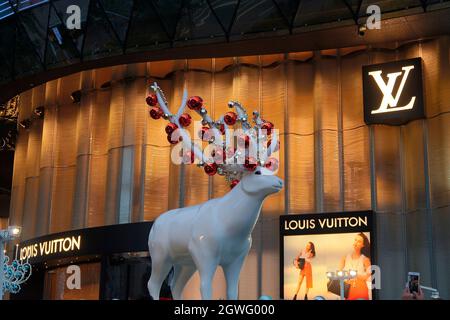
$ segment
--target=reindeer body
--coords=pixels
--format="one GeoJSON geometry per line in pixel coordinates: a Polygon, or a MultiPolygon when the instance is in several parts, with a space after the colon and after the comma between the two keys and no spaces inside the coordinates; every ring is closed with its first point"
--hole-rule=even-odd
{"type": "Polygon", "coordinates": [[[199,205],[168,211],[157,218],[149,234],[149,250],[152,260],[152,274],[147,286],[151,296],[158,299],[161,286],[170,269],[174,266],[174,275],[171,287],[174,299],[181,299],[182,292],[185,285],[195,271],[199,270],[201,281],[201,293],[203,299],[211,299],[212,290],[211,285],[214,274],[218,265],[223,268],[227,284],[227,299],[237,299],[239,274],[244,261],[251,247],[251,233],[258,219],[264,199],[270,194],[279,191],[282,187],[282,180],[274,176],[261,176],[261,169],[258,176],[252,173],[244,177],[238,185],[223,197],[211,200],[199,205]]]}

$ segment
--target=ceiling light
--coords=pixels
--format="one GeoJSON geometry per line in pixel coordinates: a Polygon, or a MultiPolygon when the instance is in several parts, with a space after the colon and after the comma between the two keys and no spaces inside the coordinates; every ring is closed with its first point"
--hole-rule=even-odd
{"type": "Polygon", "coordinates": [[[40,118],[43,118],[45,113],[45,108],[42,106],[40,106],[34,109],[34,114],[40,118]]]}
{"type": "Polygon", "coordinates": [[[71,97],[71,98],[74,104],[75,103],[79,103],[81,100],[81,90],[79,90],[72,92],[71,97]]]}
{"type": "Polygon", "coordinates": [[[361,38],[362,37],[364,36],[367,29],[367,26],[365,24],[361,24],[359,25],[358,26],[358,34],[361,38]]]}

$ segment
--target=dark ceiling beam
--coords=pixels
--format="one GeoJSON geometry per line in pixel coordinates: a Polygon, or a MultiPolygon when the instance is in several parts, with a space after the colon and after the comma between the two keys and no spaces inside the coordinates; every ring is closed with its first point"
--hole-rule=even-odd
{"type": "Polygon", "coordinates": [[[358,24],[358,18],[357,13],[354,12],[353,9],[349,3],[345,0],[341,0],[346,6],[348,10],[349,10],[356,25],[358,24]]]}
{"type": "Polygon", "coordinates": [[[48,4],[48,14],[46,26],[46,35],[44,53],[44,64],[47,65],[47,53],[48,47],[49,31],[49,27],[50,19],[52,4],[53,0],[50,0],[48,4]]]}
{"type": "Polygon", "coordinates": [[[217,15],[212,6],[210,2],[210,0],[206,0],[207,3],[212,13],[216,20],[219,24],[226,38],[227,36],[227,29],[226,31],[225,27],[220,20],[217,15]]]}
{"type": "Polygon", "coordinates": [[[96,2],[99,6],[100,10],[101,11],[104,18],[105,19],[112,30],[113,33],[117,41],[120,45],[122,48],[124,44],[125,43],[123,43],[113,25],[109,19],[103,6],[100,1],[96,0],[96,2]]]}
{"type": "Polygon", "coordinates": [[[231,41],[230,40],[230,34],[233,26],[237,17],[237,12],[239,8],[240,4],[240,0],[238,0],[238,2],[236,4],[235,10],[234,10],[232,18],[229,26],[228,27],[226,35],[227,42],[231,41]]]}
{"type": "Polygon", "coordinates": [[[358,21],[360,14],[361,8],[363,0],[359,0],[356,13],[356,18],[358,21]]]}
{"type": "Polygon", "coordinates": [[[128,18],[127,28],[124,41],[122,51],[124,55],[126,51],[129,34],[130,29],[134,13],[134,12],[136,8],[136,2],[139,0],[133,0],[132,7],[130,13],[129,20],[128,18]]]}
{"type": "MultiPolygon", "coordinates": [[[[164,20],[161,16],[159,12],[154,3],[154,0],[150,0],[150,5],[151,3],[152,8],[155,13],[160,24],[163,29],[164,32],[169,40],[172,41],[172,38],[164,22],[164,20]]],[[[175,29],[176,31],[176,28],[175,29]]]]}
{"type": "Polygon", "coordinates": [[[181,15],[185,5],[185,0],[181,0],[181,5],[177,14],[176,23],[174,28],[173,33],[170,38],[172,48],[174,46],[175,38],[180,19],[181,19],[181,15]]]}
{"type": "Polygon", "coordinates": [[[429,1],[425,0],[420,0],[420,2],[424,12],[428,11],[427,10],[427,6],[428,4],[427,2],[429,1]]]}
{"type": "Polygon", "coordinates": [[[84,59],[84,49],[86,40],[86,36],[89,24],[90,19],[91,20],[90,16],[91,6],[94,5],[96,5],[92,3],[96,0],[89,0],[88,8],[87,13],[86,20],[86,24],[83,33],[83,37],[81,49],[81,55],[80,60],[83,61],[84,59]]]}
{"type": "Polygon", "coordinates": [[[293,32],[294,25],[296,16],[297,16],[300,9],[302,0],[298,0],[297,6],[294,14],[291,21],[290,20],[289,29],[289,33],[292,34],[293,32]]]}
{"type": "MultiPolygon", "coordinates": [[[[285,15],[284,14],[276,0],[271,0],[273,4],[276,8],[279,14],[282,18],[284,22],[285,23],[287,28],[289,29],[290,25],[289,21],[285,15]]],[[[291,34],[291,29],[290,32],[291,34]]]]}
{"type": "MultiPolygon", "coordinates": [[[[16,28],[16,32],[21,32],[26,39],[29,47],[31,46],[31,48],[30,48],[33,53],[37,58],[40,63],[42,68],[45,70],[46,66],[43,59],[41,58],[37,49],[32,43],[31,39],[28,34],[26,30],[23,26],[22,16],[19,12],[17,7],[13,5],[12,1],[8,0],[14,12],[16,28]]],[[[16,47],[17,40],[17,38],[14,44],[16,47]]]]}

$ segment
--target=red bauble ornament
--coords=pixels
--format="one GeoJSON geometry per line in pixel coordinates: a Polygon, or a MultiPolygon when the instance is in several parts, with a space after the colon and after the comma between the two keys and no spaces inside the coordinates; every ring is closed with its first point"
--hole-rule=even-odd
{"type": "Polygon", "coordinates": [[[178,130],[178,126],[177,125],[173,123],[169,123],[165,128],[165,132],[169,135],[171,135],[177,128],[178,130]]]}
{"type": "Polygon", "coordinates": [[[198,131],[198,135],[201,140],[205,141],[209,141],[210,137],[211,139],[211,133],[207,130],[210,130],[210,128],[204,126],[198,131]]]}
{"type": "Polygon", "coordinates": [[[170,144],[176,144],[180,141],[182,141],[182,137],[180,136],[177,142],[177,140],[172,140],[172,135],[170,134],[167,135],[167,140],[168,140],[170,144]]]}
{"type": "Polygon", "coordinates": [[[151,118],[155,119],[156,120],[160,118],[163,114],[163,110],[162,112],[161,108],[157,107],[152,107],[149,113],[150,113],[151,118]]]}
{"type": "Polygon", "coordinates": [[[146,98],[146,103],[150,106],[156,106],[156,105],[158,102],[156,94],[149,94],[146,98]]]}
{"type": "MultiPolygon", "coordinates": [[[[273,152],[275,152],[279,150],[280,146],[280,142],[281,141],[277,140],[277,146],[276,144],[275,148],[273,152]]],[[[272,141],[272,139],[269,139],[268,141],[267,148],[270,148],[272,141]]]]}
{"type": "Polygon", "coordinates": [[[241,180],[236,179],[232,181],[230,185],[230,187],[231,189],[235,187],[240,181],[241,180]]]}
{"type": "Polygon", "coordinates": [[[210,176],[212,176],[216,174],[217,172],[217,165],[214,163],[210,163],[212,164],[207,164],[204,166],[204,170],[206,174],[207,173],[210,176]]]}
{"type": "Polygon", "coordinates": [[[272,171],[276,171],[277,170],[279,166],[279,162],[276,158],[270,157],[267,161],[264,166],[268,169],[272,171]]]}
{"type": "Polygon", "coordinates": [[[195,155],[194,152],[190,151],[186,151],[183,156],[183,163],[186,164],[190,164],[194,163],[195,159],[195,155]]]}
{"type": "Polygon", "coordinates": [[[183,113],[179,118],[179,122],[182,127],[188,127],[191,123],[191,116],[189,114],[185,113],[183,113]]]}
{"type": "Polygon", "coordinates": [[[194,97],[190,97],[187,103],[187,105],[190,109],[195,110],[199,110],[201,109],[203,104],[203,100],[201,97],[197,96],[192,96],[194,97]]]}
{"type": "Polygon", "coordinates": [[[263,129],[267,130],[267,135],[271,135],[271,133],[274,128],[274,127],[273,123],[263,120],[264,122],[261,127],[261,129],[263,129]]]}
{"type": "Polygon", "coordinates": [[[224,121],[227,125],[232,126],[236,123],[237,118],[237,114],[233,112],[227,112],[224,116],[224,121]]]}
{"type": "Polygon", "coordinates": [[[252,157],[247,157],[245,158],[244,167],[249,171],[254,171],[256,169],[257,165],[257,164],[256,160],[252,157]]]}

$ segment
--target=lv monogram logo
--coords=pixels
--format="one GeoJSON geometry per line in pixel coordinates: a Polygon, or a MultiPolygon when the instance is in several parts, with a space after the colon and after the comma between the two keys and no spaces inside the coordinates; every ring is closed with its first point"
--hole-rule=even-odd
{"type": "Polygon", "coordinates": [[[409,103],[403,106],[397,106],[401,95],[403,91],[406,81],[410,72],[415,67],[412,65],[408,66],[402,67],[402,71],[387,74],[388,81],[386,84],[381,75],[382,75],[382,71],[374,71],[367,73],[373,77],[382,93],[383,93],[383,98],[381,103],[378,109],[371,111],[371,114],[376,114],[406,110],[412,109],[416,100],[416,96],[413,96],[409,102],[409,103]],[[400,85],[396,94],[394,98],[393,94],[393,90],[398,78],[403,72],[403,76],[401,79],[400,85]]]}

